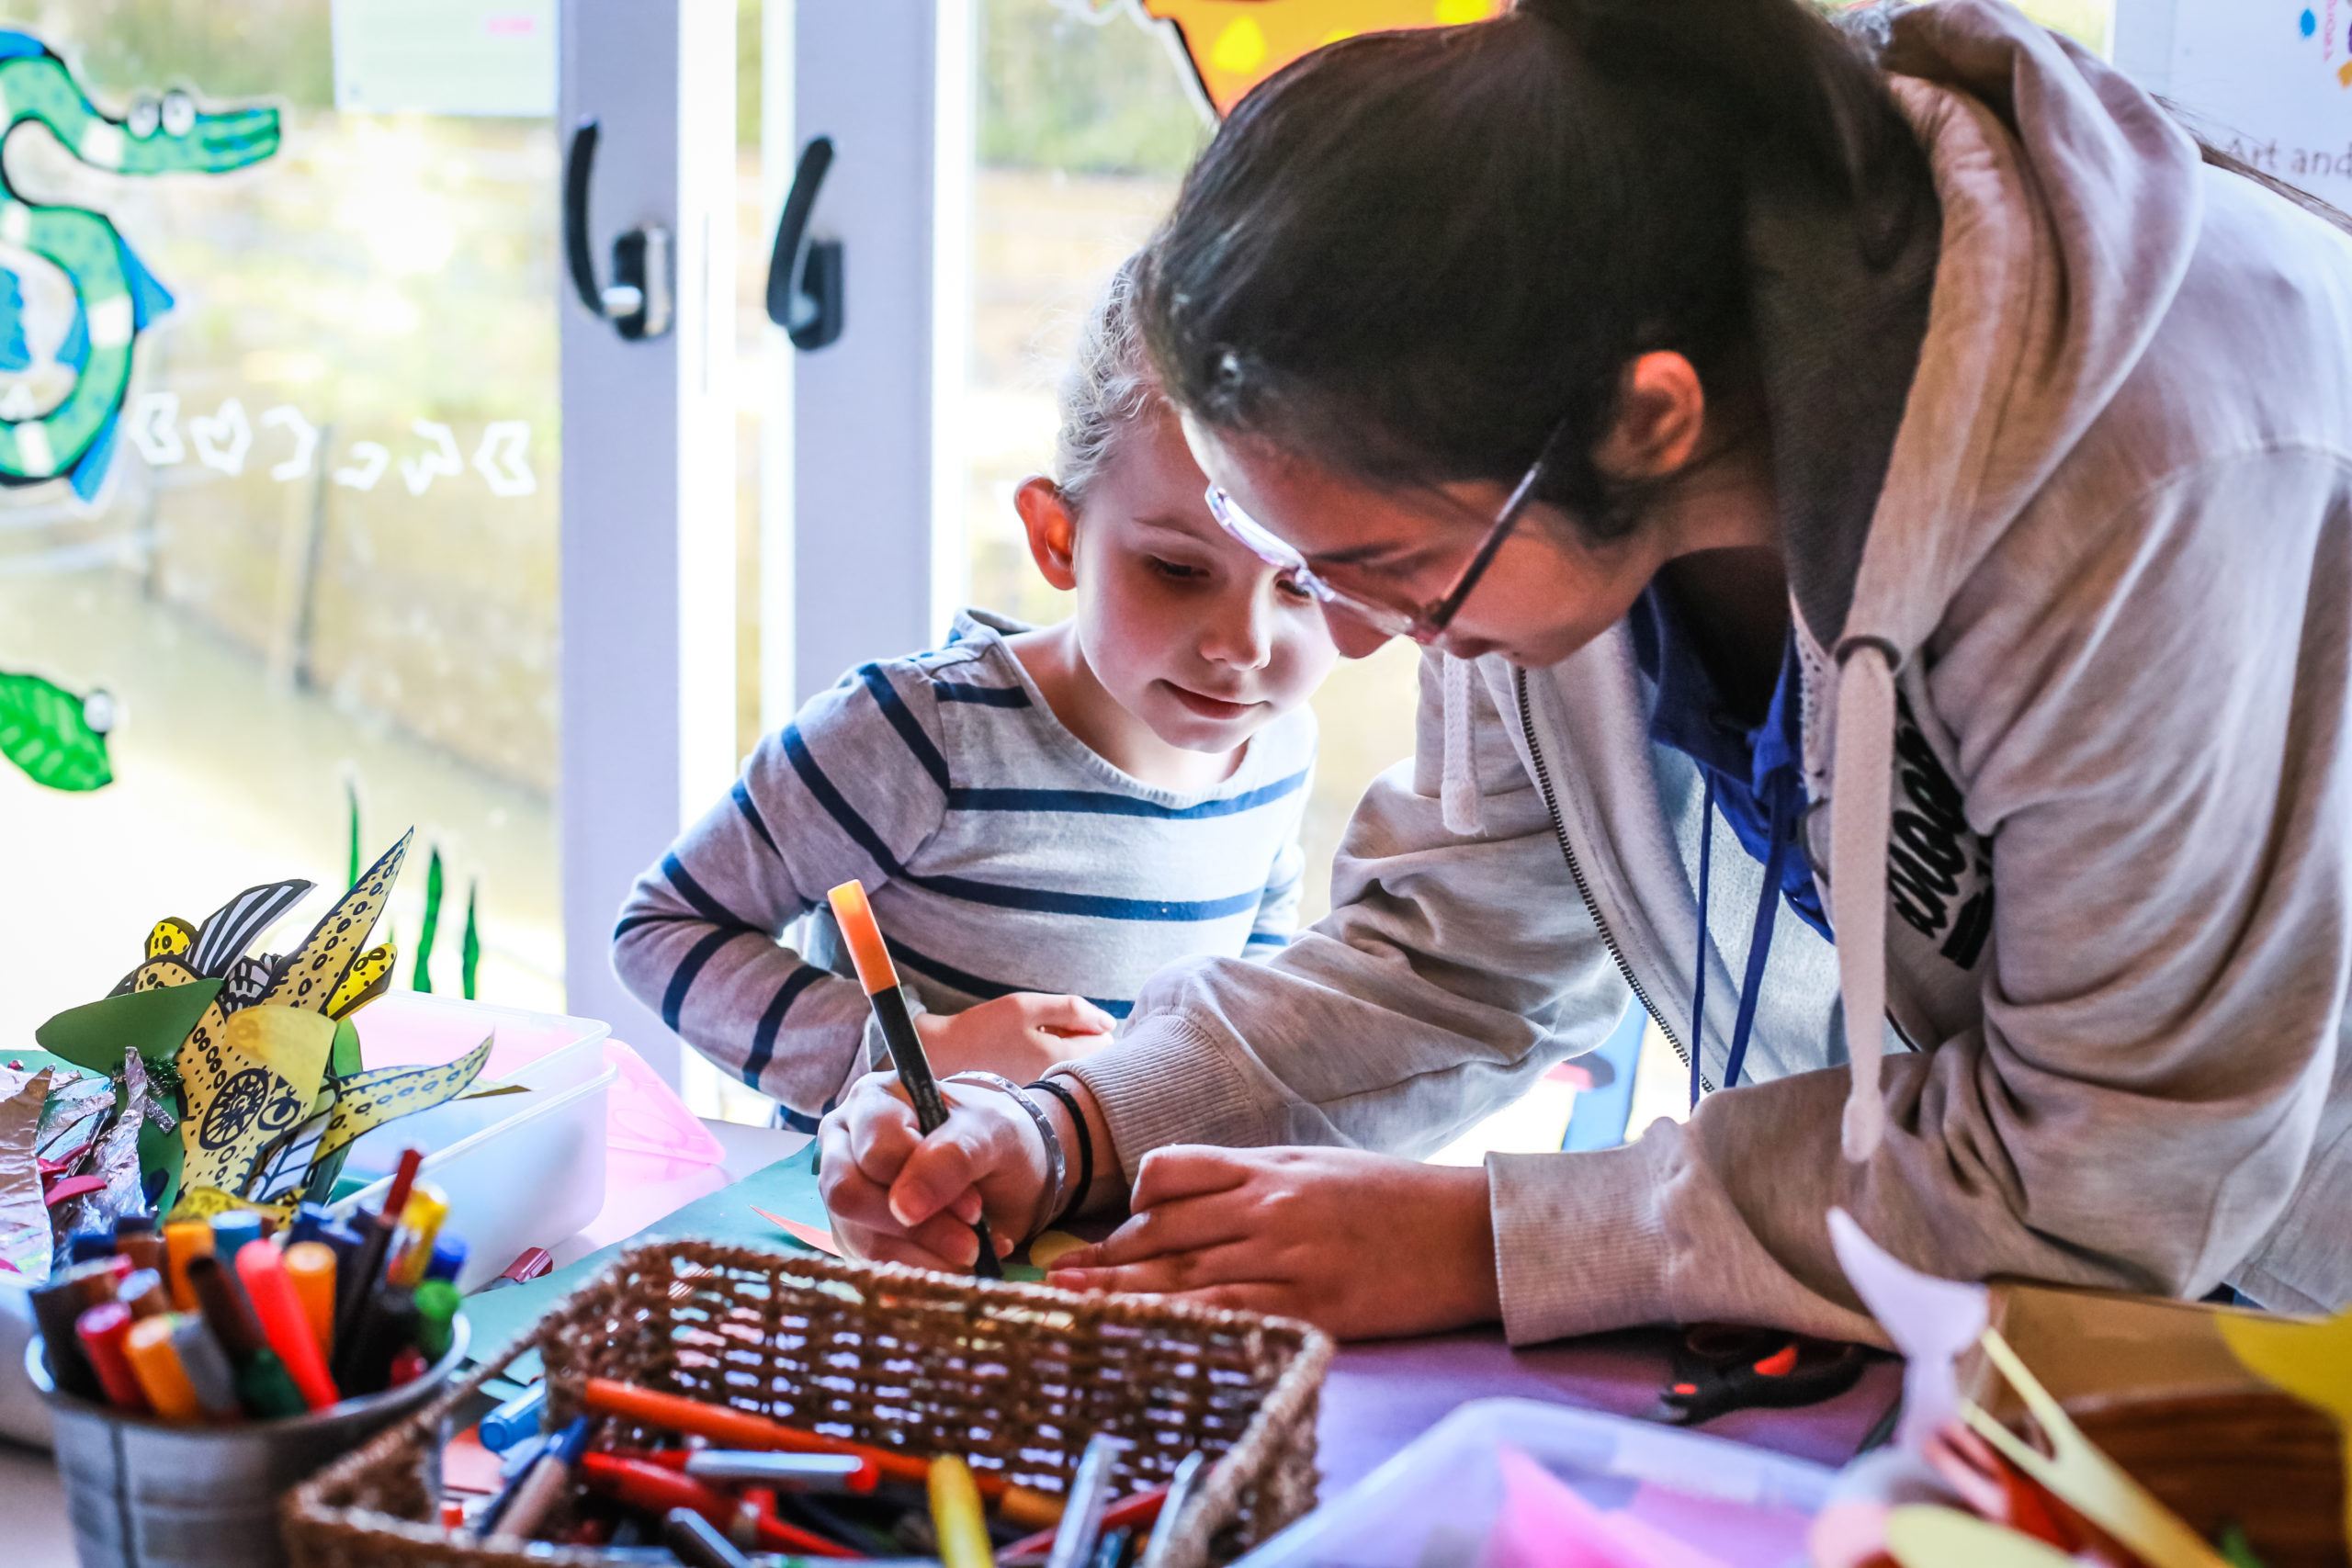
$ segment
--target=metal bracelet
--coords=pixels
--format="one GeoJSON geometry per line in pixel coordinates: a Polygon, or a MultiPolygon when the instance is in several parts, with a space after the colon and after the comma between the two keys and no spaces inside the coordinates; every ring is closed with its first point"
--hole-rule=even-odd
{"type": "Polygon", "coordinates": [[[944,1081],[951,1083],[970,1083],[1000,1091],[1012,1099],[1034,1122],[1044,1143],[1049,1164],[1049,1179],[1044,1213],[1048,1216],[1059,1213],[1061,1197],[1067,1176],[1067,1163],[1064,1148],[1046,1111],[1027,1090],[999,1074],[978,1070],[955,1073],[944,1081]]]}

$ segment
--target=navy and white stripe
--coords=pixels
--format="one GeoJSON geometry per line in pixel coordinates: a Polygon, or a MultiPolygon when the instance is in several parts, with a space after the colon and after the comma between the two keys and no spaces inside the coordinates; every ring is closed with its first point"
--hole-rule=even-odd
{"type": "Polygon", "coordinates": [[[1296,836],[1311,778],[1316,728],[1304,707],[1261,730],[1234,774],[1213,790],[1182,796],[1120,773],[1057,722],[1001,637],[1017,625],[970,612],[944,649],[856,669],[760,745],[731,791],[640,878],[615,931],[615,966],[625,984],[704,1055],[783,1101],[796,1124],[821,1112],[868,1064],[867,1004],[817,914],[793,950],[790,929],[842,880],[864,881],[909,987],[925,1008],[948,1012],[1018,990],[1080,994],[1123,1020],[1146,978],[1170,963],[1203,954],[1265,956],[1281,950],[1295,924],[1304,864],[1296,836]]]}

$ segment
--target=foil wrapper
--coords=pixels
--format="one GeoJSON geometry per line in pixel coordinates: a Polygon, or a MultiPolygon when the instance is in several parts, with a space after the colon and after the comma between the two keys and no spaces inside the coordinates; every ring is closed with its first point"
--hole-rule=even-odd
{"type": "Polygon", "coordinates": [[[143,1062],[135,1049],[126,1047],[124,1074],[125,1098],[121,1111],[97,1144],[91,1169],[107,1180],[106,1188],[69,1201],[58,1216],[57,1233],[62,1238],[76,1231],[107,1229],[121,1215],[144,1212],[146,1205],[137,1141],[151,1097],[143,1062]]]}
{"type": "Polygon", "coordinates": [[[116,1089],[111,1080],[102,1076],[53,1076],[43,1108],[38,1145],[40,1157],[54,1161],[93,1146],[113,1106],[116,1089]]]}
{"type": "Polygon", "coordinates": [[[50,1279],[53,1247],[50,1216],[45,1203],[37,1151],[40,1124],[54,1076],[48,1068],[33,1075],[0,1070],[0,1278],[32,1287],[44,1286],[50,1279]]]}

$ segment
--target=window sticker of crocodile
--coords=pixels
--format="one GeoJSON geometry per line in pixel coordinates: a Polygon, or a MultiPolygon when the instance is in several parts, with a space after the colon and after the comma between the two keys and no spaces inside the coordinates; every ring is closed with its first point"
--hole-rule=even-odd
{"type": "MultiPolygon", "coordinates": [[[[57,268],[74,290],[72,316],[52,359],[72,379],[61,401],[39,413],[0,404],[0,486],[25,486],[64,476],[82,501],[95,499],[113,453],[130,378],[134,339],[174,303],[106,216],[82,207],[32,203],[19,195],[0,163],[0,245],[33,254],[57,268]]],[[[138,99],[121,119],[97,109],[63,61],[31,34],[0,28],[0,150],[21,125],[37,120],[79,162],[107,173],[136,176],[224,173],[266,160],[280,145],[279,111],[264,106],[208,113],[183,91],[138,99]]],[[[26,333],[24,279],[0,255],[0,374],[37,368],[26,333]]]]}

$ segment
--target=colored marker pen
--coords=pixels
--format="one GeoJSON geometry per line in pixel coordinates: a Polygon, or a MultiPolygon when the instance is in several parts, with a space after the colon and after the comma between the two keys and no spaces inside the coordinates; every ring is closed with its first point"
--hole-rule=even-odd
{"type": "Polygon", "coordinates": [[[281,1257],[284,1269],[293,1286],[322,1356],[332,1357],[336,1299],[337,1261],[333,1248],[316,1240],[291,1243],[281,1257]]]}
{"type": "Polygon", "coordinates": [[[182,1368],[204,1413],[216,1420],[234,1420],[241,1413],[234,1374],[224,1351],[200,1315],[192,1313],[175,1315],[172,1340],[182,1368]]]}
{"type": "Polygon", "coordinates": [[[143,1413],[147,1408],[147,1401],[126,1356],[125,1343],[134,1319],[129,1308],[117,1301],[86,1309],[76,1321],[76,1335],[109,1404],[126,1412],[143,1413]]]}
{"type": "Polygon", "coordinates": [[[433,1244],[431,1258],[424,1269],[424,1279],[454,1281],[463,1268],[469,1252],[466,1243],[455,1237],[440,1236],[433,1244]]]}
{"type": "MultiPolygon", "coordinates": [[[[927,1135],[944,1124],[949,1113],[926,1059],[892,961],[861,883],[853,880],[830,889],[828,899],[880,1028],[901,1083],[913,1108],[921,1131],[927,1135]]],[[[972,1273],[986,1280],[1004,1277],[993,1238],[984,1215],[973,1221],[978,1247],[972,1273]]]]}
{"type": "Polygon", "coordinates": [[[175,1309],[184,1312],[198,1310],[198,1303],[187,1279],[187,1264],[191,1258],[213,1254],[213,1240],[211,1227],[202,1221],[187,1221],[167,1224],[164,1233],[168,1283],[175,1309]]]}
{"type": "Polygon", "coordinates": [[[357,1215],[361,1235],[360,1250],[349,1269],[339,1273],[339,1299],[334,1337],[337,1345],[349,1345],[360,1316],[380,1280],[387,1255],[424,1156],[421,1149],[411,1147],[403,1151],[381,1207],[376,1213],[357,1215]]]}
{"type": "Polygon", "coordinates": [[[198,1420],[203,1413],[200,1401],[183,1367],[174,1343],[175,1319],[168,1314],[143,1318],[132,1324],[124,1340],[124,1354],[146,1400],[156,1415],[168,1422],[186,1423],[198,1420]]]}
{"type": "Polygon", "coordinates": [[[310,1409],[323,1409],[338,1402],[339,1395],[301,1301],[274,1244],[258,1240],[247,1244],[235,1255],[236,1269],[267,1345],[283,1363],[310,1409]]]}
{"type": "Polygon", "coordinates": [[[419,1316],[414,1346],[424,1357],[428,1367],[438,1362],[447,1350],[454,1336],[454,1323],[460,1299],[453,1283],[446,1280],[428,1279],[417,1287],[413,1299],[419,1316]]]}
{"type": "Polygon", "coordinates": [[[115,1298],[130,1308],[135,1318],[143,1319],[165,1314],[171,1310],[169,1297],[163,1276],[153,1269],[141,1269],[135,1270],[119,1282],[115,1298]]]}
{"type": "Polygon", "coordinates": [[[436,1235],[449,1211],[446,1196],[430,1183],[418,1183],[413,1190],[401,1213],[402,1240],[396,1255],[387,1269],[387,1282],[412,1290],[422,1281],[430,1262],[436,1235]]]}

